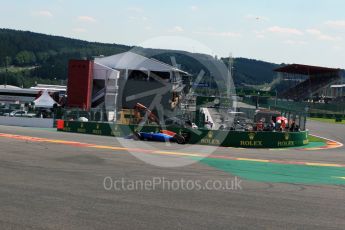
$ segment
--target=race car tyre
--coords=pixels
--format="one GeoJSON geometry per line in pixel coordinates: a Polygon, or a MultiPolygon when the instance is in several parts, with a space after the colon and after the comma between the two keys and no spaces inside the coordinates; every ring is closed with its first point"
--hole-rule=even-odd
{"type": "Polygon", "coordinates": [[[134,132],[133,137],[134,140],[141,140],[142,138],[139,132],[134,132]]]}
{"type": "Polygon", "coordinates": [[[174,138],[176,141],[176,143],[181,144],[185,144],[186,142],[184,137],[180,135],[176,134],[175,134],[174,138]]]}

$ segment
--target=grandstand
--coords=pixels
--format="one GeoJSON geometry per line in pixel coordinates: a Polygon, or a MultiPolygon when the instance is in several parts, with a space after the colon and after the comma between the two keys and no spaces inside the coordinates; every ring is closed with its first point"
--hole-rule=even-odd
{"type": "Polygon", "coordinates": [[[344,84],[344,71],[340,69],[315,66],[304,65],[298,64],[291,64],[275,69],[279,76],[285,79],[298,79],[298,83],[279,94],[279,97],[286,99],[290,99],[296,101],[325,101],[332,100],[344,97],[343,91],[338,89],[333,86],[337,85],[338,86],[344,84]]]}

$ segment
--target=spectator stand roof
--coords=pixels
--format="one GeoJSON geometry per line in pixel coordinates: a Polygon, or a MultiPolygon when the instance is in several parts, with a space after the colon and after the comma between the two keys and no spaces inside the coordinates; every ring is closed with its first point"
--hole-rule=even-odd
{"type": "Polygon", "coordinates": [[[287,90],[280,94],[281,97],[290,99],[299,100],[311,99],[314,96],[324,95],[322,94],[333,84],[340,84],[341,79],[344,70],[337,68],[329,68],[325,67],[295,64],[290,65],[283,66],[273,70],[284,77],[284,80],[289,80],[289,82],[294,79],[298,79],[299,77],[300,82],[292,86],[288,87],[287,86],[287,90]]]}
{"type": "Polygon", "coordinates": [[[316,66],[305,65],[297,64],[291,64],[281,67],[280,67],[274,70],[276,72],[291,74],[295,74],[311,76],[315,75],[328,74],[335,74],[340,73],[341,69],[337,68],[331,68],[316,66]]]}

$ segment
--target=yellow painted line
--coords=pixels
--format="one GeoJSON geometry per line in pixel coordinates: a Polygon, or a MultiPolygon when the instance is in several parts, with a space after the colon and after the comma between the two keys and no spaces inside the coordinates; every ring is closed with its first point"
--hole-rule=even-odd
{"type": "Polygon", "coordinates": [[[187,156],[202,157],[203,157],[203,155],[194,153],[190,153],[178,152],[162,151],[154,151],[153,153],[163,154],[172,155],[187,156]]]}
{"type": "MultiPolygon", "coordinates": [[[[120,147],[114,146],[98,145],[87,143],[80,142],[51,139],[35,137],[26,136],[9,134],[0,133],[0,137],[11,138],[24,141],[39,142],[43,142],[60,144],[64,144],[73,146],[93,148],[101,149],[105,149],[119,151],[123,150],[128,151],[133,151],[145,153],[158,154],[162,154],[182,156],[205,157],[205,155],[198,153],[175,152],[173,151],[156,151],[148,149],[132,148],[120,147]]],[[[239,158],[227,156],[219,156],[207,156],[211,158],[216,158],[241,161],[247,161],[258,162],[269,163],[292,164],[287,161],[286,162],[282,161],[276,162],[278,161],[272,160],[259,159],[251,158],[239,158]]],[[[344,163],[343,164],[323,163],[311,162],[296,162],[296,164],[303,165],[313,166],[326,167],[345,167],[344,163]]],[[[345,177],[341,177],[341,179],[345,179],[345,177]]]]}
{"type": "Polygon", "coordinates": [[[236,160],[243,161],[247,161],[262,162],[270,162],[270,160],[257,159],[247,158],[236,158],[236,160]]]}
{"type": "Polygon", "coordinates": [[[63,140],[47,139],[43,139],[40,141],[54,143],[69,144],[81,144],[80,142],[68,141],[63,140]]]}
{"type": "Polygon", "coordinates": [[[330,167],[341,167],[343,166],[339,164],[325,163],[318,163],[306,162],[305,165],[311,166],[315,166],[330,167]]]}
{"type": "Polygon", "coordinates": [[[128,150],[128,148],[120,147],[109,146],[97,145],[91,145],[87,147],[94,148],[103,149],[118,150],[128,150]]]}

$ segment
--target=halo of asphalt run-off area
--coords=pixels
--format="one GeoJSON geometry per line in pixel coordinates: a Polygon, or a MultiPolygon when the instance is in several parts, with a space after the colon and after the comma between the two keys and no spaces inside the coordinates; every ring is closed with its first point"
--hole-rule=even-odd
{"type": "MultiPolygon", "coordinates": [[[[43,142],[36,142],[0,137],[0,144],[0,221],[1,229],[171,229],[341,229],[345,226],[344,205],[345,190],[343,186],[335,185],[258,182],[242,179],[240,190],[200,191],[196,190],[188,191],[182,190],[172,191],[164,190],[160,187],[153,190],[117,191],[104,189],[103,182],[105,177],[138,181],[143,180],[150,180],[154,177],[163,177],[170,181],[183,179],[188,180],[225,180],[232,179],[236,176],[204,164],[197,163],[177,168],[164,168],[145,163],[127,152],[92,148],[43,142]]],[[[226,148],[218,148],[212,155],[220,155],[295,160],[306,160],[316,162],[331,161],[337,163],[344,163],[344,149],[334,149],[315,151],[302,151],[290,149],[285,151],[249,150],[226,148]]],[[[58,132],[50,130],[0,126],[0,133],[4,133],[78,142],[118,146],[117,140],[110,137],[58,132]]],[[[310,122],[308,126],[311,130],[322,128],[315,134],[340,141],[344,139],[344,134],[338,133],[342,128],[334,125],[310,122]]]]}

